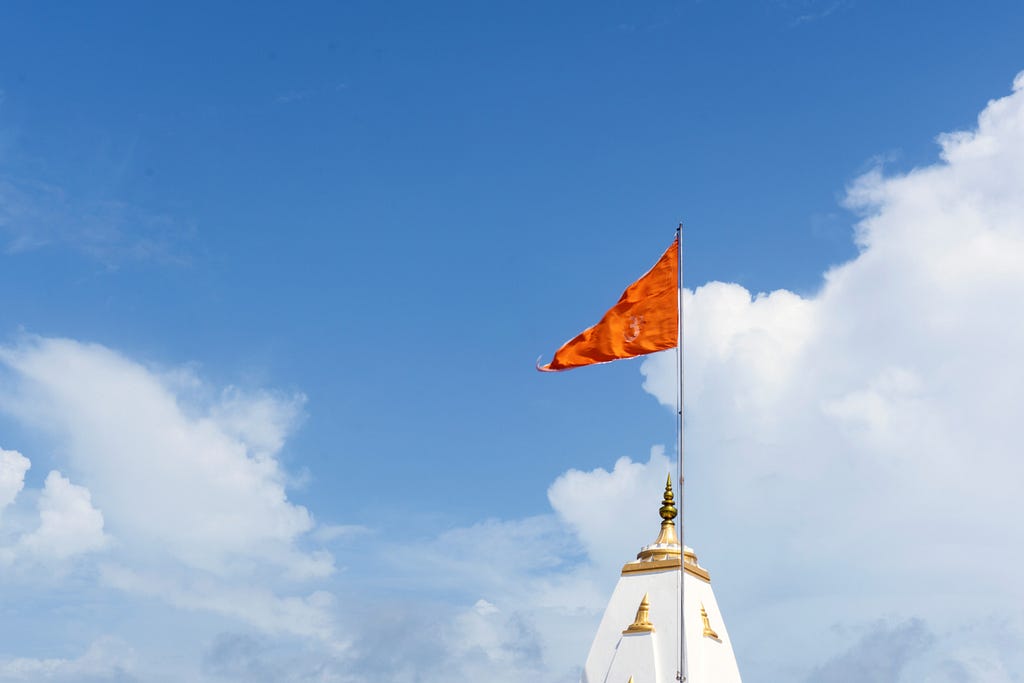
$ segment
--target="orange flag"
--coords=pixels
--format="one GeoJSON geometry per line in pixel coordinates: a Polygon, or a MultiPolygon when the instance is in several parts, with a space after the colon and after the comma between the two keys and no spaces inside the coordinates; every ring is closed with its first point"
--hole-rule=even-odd
{"type": "Polygon", "coordinates": [[[550,363],[536,368],[541,371],[557,371],[643,355],[672,348],[678,344],[678,288],[679,242],[677,238],[653,268],[626,289],[616,305],[609,310],[597,324],[585,330],[558,349],[550,363]]]}

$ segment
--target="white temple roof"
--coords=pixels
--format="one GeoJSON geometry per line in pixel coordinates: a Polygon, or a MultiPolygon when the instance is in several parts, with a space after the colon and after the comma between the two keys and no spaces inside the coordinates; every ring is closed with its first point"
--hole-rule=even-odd
{"type": "MultiPolygon", "coordinates": [[[[599,626],[583,671],[581,683],[628,683],[632,677],[633,683],[674,683],[677,679],[680,640],[679,633],[680,546],[676,533],[674,520],[676,513],[669,477],[661,510],[662,522],[661,532],[655,542],[642,548],[636,560],[626,563],[599,626]]],[[[740,683],[740,677],[730,639],[712,589],[710,575],[698,562],[696,556],[689,547],[684,552],[685,653],[686,683],[740,683]]]]}

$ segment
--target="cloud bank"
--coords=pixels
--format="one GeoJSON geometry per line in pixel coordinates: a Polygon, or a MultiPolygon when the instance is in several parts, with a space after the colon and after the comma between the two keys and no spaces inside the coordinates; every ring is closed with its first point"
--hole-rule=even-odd
{"type": "MultiPolygon", "coordinates": [[[[688,445],[695,467],[691,517],[697,529],[713,524],[717,534],[706,541],[717,560],[736,567],[753,560],[766,563],[750,580],[768,595],[778,595],[780,585],[800,586],[788,602],[762,604],[763,618],[750,614],[735,641],[756,651],[755,625],[794,637],[845,621],[914,617],[959,643],[987,647],[966,625],[999,615],[1014,645],[986,653],[991,669],[1021,670],[1020,613],[1006,604],[1021,604],[1024,594],[1012,570],[1024,557],[1024,529],[1015,521],[1024,510],[1019,493],[1024,471],[1017,444],[1024,382],[1024,318],[1020,315],[1024,286],[1024,76],[1020,76],[1010,96],[988,103],[974,130],[939,136],[941,162],[895,175],[878,169],[859,178],[848,190],[846,205],[861,216],[856,228],[858,257],[826,272],[821,290],[809,297],[786,291],[752,294],[736,284],[710,283],[685,293],[688,445]],[[791,615],[772,626],[771,609],[791,615]]],[[[653,357],[643,362],[644,388],[665,405],[674,405],[672,358],[653,357]]],[[[895,669],[875,680],[906,680],[895,669]]],[[[754,662],[766,666],[772,654],[766,649],[754,662]]],[[[828,670],[813,680],[837,680],[828,670]]]]}
{"type": "MultiPolygon", "coordinates": [[[[77,478],[75,483],[53,470],[38,495],[39,524],[0,556],[11,562],[24,555],[65,559],[91,551],[103,585],[192,610],[207,610],[241,620],[267,632],[292,633],[329,640],[334,639],[330,594],[313,586],[304,596],[287,593],[333,573],[333,557],[306,542],[315,522],[308,510],[288,500],[285,475],[276,457],[300,413],[304,397],[245,393],[233,388],[214,393],[190,370],[163,372],[149,368],[105,347],[68,340],[31,337],[0,350],[0,409],[46,436],[54,446],[61,466],[77,478]]],[[[0,504],[10,504],[22,489],[29,459],[10,450],[0,452],[0,504]]]]}

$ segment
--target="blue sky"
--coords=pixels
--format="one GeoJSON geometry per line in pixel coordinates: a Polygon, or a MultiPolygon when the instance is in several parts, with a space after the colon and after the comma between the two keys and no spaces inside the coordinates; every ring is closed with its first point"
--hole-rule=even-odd
{"type": "MultiPolygon", "coordinates": [[[[263,620],[216,609],[186,590],[174,601],[156,559],[145,591],[109,567],[144,571],[125,549],[157,528],[120,526],[112,509],[131,510],[116,480],[91,454],[111,444],[97,415],[55,426],[72,401],[34,410],[59,384],[28,369],[76,357],[70,368],[106,387],[105,372],[148,375],[173,397],[184,426],[207,416],[257,459],[262,451],[279,466],[268,496],[287,495],[270,519],[305,507],[311,519],[247,547],[245,577],[253,591],[331,595],[332,644],[346,639],[351,597],[373,586],[405,594],[414,614],[452,613],[481,599],[502,606],[500,598],[445,584],[445,566],[426,563],[423,576],[365,569],[396,537],[414,540],[430,556],[485,519],[513,526],[535,542],[566,513],[553,507],[548,488],[569,470],[611,469],[622,455],[644,464],[655,445],[674,446],[673,415],[643,390],[639,361],[546,377],[532,363],[589,324],[662,252],[683,219],[687,286],[732,282],[752,294],[786,289],[804,301],[823,301],[824,272],[873,248],[853,241],[866,216],[885,215],[886,195],[850,192],[877,168],[877,184],[941,163],[935,137],[973,127],[991,99],[1006,97],[1023,62],[1024,9],[1017,2],[960,3],[760,0],[752,2],[552,3],[323,3],[288,9],[273,7],[10,4],[0,25],[0,333],[5,351],[0,447],[32,460],[3,536],[11,543],[31,532],[33,511],[53,471],[88,489],[107,538],[56,564],[11,561],[12,586],[38,566],[54,583],[28,581],[0,630],[3,657],[75,659],[108,636],[133,655],[117,674],[150,681],[167,654],[154,634],[123,623],[188,623],[175,667],[219,680],[232,674],[210,662],[225,638],[277,638],[263,620]],[[66,599],[75,616],[60,639],[38,641],[60,612],[51,597],[81,583],[90,608],[66,599]],[[271,570],[317,560],[316,552],[329,553],[337,570],[294,588],[271,570]]],[[[696,425],[693,538],[729,561],[718,600],[741,621],[732,627],[743,672],[760,665],[741,640],[760,623],[744,609],[751,570],[726,546],[746,544],[742,523],[718,526],[699,490],[718,486],[712,463],[730,451],[710,435],[772,444],[764,420],[734,428],[711,417],[696,425]]],[[[200,553],[182,541],[172,579],[194,589],[202,571],[224,578],[215,538],[200,553]]],[[[840,643],[826,643],[786,671],[795,680],[827,675],[840,643]]],[[[596,556],[571,524],[551,530],[573,562],[596,556]]],[[[739,395],[758,395],[758,375],[735,371],[714,377],[739,395]]],[[[910,606],[891,615],[903,635],[929,617],[910,606]]],[[[878,375],[883,386],[918,386],[888,365],[878,375]]],[[[557,680],[566,673],[545,659],[522,670],[557,680]]],[[[353,655],[339,670],[359,681],[365,660],[353,655]]],[[[850,402],[821,398],[831,415],[847,415],[850,402]]],[[[983,319],[982,333],[1001,336],[998,320],[983,319]]],[[[592,614],[572,623],[583,634],[595,623],[592,614]]],[[[287,632],[298,652],[309,633],[287,632]]],[[[169,499],[192,505],[187,488],[169,499]]],[[[801,479],[781,465],[773,477],[801,479]]],[[[836,448],[855,458],[856,443],[836,448]]],[[[594,584],[609,591],[614,574],[594,584]]]]}

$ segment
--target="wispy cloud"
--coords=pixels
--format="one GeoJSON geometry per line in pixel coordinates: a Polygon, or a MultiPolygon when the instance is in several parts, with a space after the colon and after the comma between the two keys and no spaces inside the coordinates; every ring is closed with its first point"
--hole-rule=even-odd
{"type": "Polygon", "coordinates": [[[56,185],[38,181],[28,181],[9,176],[0,176],[0,237],[8,255],[46,248],[69,248],[80,252],[110,267],[133,261],[153,261],[183,265],[189,261],[188,245],[196,233],[195,226],[189,222],[164,213],[151,212],[128,202],[109,199],[90,199],[79,197],[56,185]]]}
{"type": "Polygon", "coordinates": [[[790,27],[796,27],[822,20],[838,12],[852,8],[854,0],[780,0],[778,3],[781,8],[792,16],[790,27]]]}
{"type": "Polygon", "coordinates": [[[274,100],[277,104],[286,105],[295,103],[317,97],[345,91],[349,87],[346,82],[338,82],[328,83],[317,87],[291,90],[284,91],[276,95],[274,100]]]}

